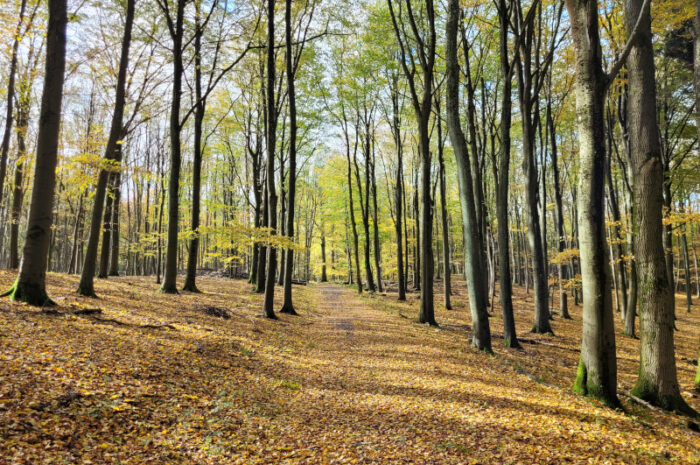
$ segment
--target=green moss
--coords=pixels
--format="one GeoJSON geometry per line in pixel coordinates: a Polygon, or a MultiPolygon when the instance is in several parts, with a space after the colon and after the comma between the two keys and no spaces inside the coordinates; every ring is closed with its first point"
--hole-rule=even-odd
{"type": "Polygon", "coordinates": [[[692,417],[697,417],[698,413],[693,408],[689,406],[681,396],[679,391],[670,395],[661,395],[656,387],[649,378],[640,372],[637,382],[631,392],[632,395],[649,403],[668,411],[672,411],[692,417]]]}
{"type": "Polygon", "coordinates": [[[55,303],[47,294],[44,287],[37,284],[21,283],[18,278],[13,285],[10,290],[6,291],[2,296],[9,296],[14,301],[23,302],[29,305],[42,307],[47,306],[54,306],[55,303]]]}
{"type": "Polygon", "coordinates": [[[603,387],[593,382],[593,376],[590,376],[590,373],[582,358],[580,359],[577,371],[577,376],[571,391],[597,400],[612,408],[617,408],[621,406],[619,400],[615,394],[611,394],[603,387]]]}
{"type": "Polygon", "coordinates": [[[587,395],[587,369],[582,359],[580,359],[578,365],[576,379],[574,384],[572,388],[572,391],[581,395],[587,395]]]}

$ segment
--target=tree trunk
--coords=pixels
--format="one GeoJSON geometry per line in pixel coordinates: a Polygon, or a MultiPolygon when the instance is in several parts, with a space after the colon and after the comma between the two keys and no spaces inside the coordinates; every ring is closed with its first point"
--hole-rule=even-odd
{"type": "Polygon", "coordinates": [[[19,234],[19,230],[24,192],[23,184],[25,163],[27,156],[26,143],[29,121],[31,86],[31,76],[28,80],[23,83],[18,104],[16,136],[17,138],[17,159],[15,169],[13,195],[10,213],[11,220],[10,233],[10,268],[15,269],[19,268],[19,255],[18,250],[19,234]]]}
{"type": "MultiPolygon", "coordinates": [[[[267,247],[261,244],[259,247],[259,254],[256,284],[255,292],[260,294],[264,293],[265,289],[266,266],[267,262],[267,247]]],[[[266,182],[263,191],[262,200],[263,204],[261,209],[262,211],[261,226],[266,228],[268,225],[268,217],[267,212],[268,206],[267,185],[266,182]]]]}
{"type": "Polygon", "coordinates": [[[604,104],[607,80],[603,72],[598,22],[598,9],[597,0],[565,0],[571,22],[571,30],[575,49],[576,77],[576,100],[579,140],[579,151],[578,226],[580,233],[581,270],[583,285],[583,329],[581,354],[573,391],[597,398],[611,406],[618,406],[617,389],[617,368],[615,350],[615,336],[608,256],[606,248],[604,191],[606,159],[605,145],[604,104]]]}
{"type": "MultiPolygon", "coordinates": [[[[560,183],[558,160],[558,153],[555,130],[554,120],[552,114],[551,101],[548,101],[546,115],[551,141],[551,165],[553,169],[554,189],[556,208],[556,220],[558,252],[562,254],[566,248],[566,234],[564,228],[564,218],[562,196],[562,191],[560,183]]],[[[567,269],[560,256],[557,267],[558,273],[558,282],[560,299],[559,312],[561,317],[567,319],[571,318],[568,311],[568,303],[567,294],[564,285],[564,281],[568,278],[566,274],[567,269]]]]}
{"type": "Polygon", "coordinates": [[[381,253],[379,231],[379,221],[377,199],[377,192],[375,166],[376,160],[374,149],[374,136],[372,137],[373,143],[371,166],[371,191],[373,206],[373,228],[374,250],[374,257],[376,273],[377,273],[376,278],[377,289],[379,292],[383,292],[383,288],[381,266],[381,253]]]}
{"type": "Polygon", "coordinates": [[[326,239],[325,232],[322,224],[321,237],[321,245],[322,261],[321,282],[328,282],[327,268],[326,259],[327,261],[326,246],[326,239]]]}
{"type": "Polygon", "coordinates": [[[689,255],[686,232],[684,227],[681,237],[681,247],[683,252],[684,262],[685,288],[686,294],[687,312],[690,313],[692,304],[692,298],[691,279],[690,270],[689,255]]]}
{"type": "Polygon", "coordinates": [[[693,412],[681,396],[677,378],[674,348],[674,296],[668,279],[662,242],[663,169],[661,159],[659,131],[657,122],[654,54],[652,44],[650,5],[646,4],[645,11],[641,11],[644,3],[640,0],[628,0],[625,5],[625,22],[627,33],[631,34],[638,17],[642,14],[639,32],[634,40],[627,62],[630,92],[628,111],[631,156],[634,181],[634,214],[633,218],[635,246],[634,251],[637,263],[640,287],[639,291],[640,331],[641,342],[639,378],[632,392],[636,396],[662,408],[689,413],[693,412]]]}
{"type": "Polygon", "coordinates": [[[109,269],[108,276],[119,276],[119,262],[120,240],[120,235],[119,218],[121,198],[121,173],[119,172],[115,173],[115,179],[113,189],[113,197],[111,223],[111,235],[112,233],[110,252],[109,269]]]}
{"type": "Polygon", "coordinates": [[[457,171],[464,232],[464,253],[473,331],[472,344],[479,349],[491,352],[491,338],[488,318],[486,288],[483,283],[484,276],[480,250],[485,245],[478,242],[476,208],[467,146],[460,122],[459,111],[459,69],[457,55],[457,31],[460,15],[459,0],[448,0],[448,6],[446,28],[446,83],[447,95],[446,108],[448,129],[457,162],[457,171]]]}
{"type": "MultiPolygon", "coordinates": [[[[285,0],[285,14],[286,70],[287,78],[290,126],[288,184],[288,202],[286,218],[286,233],[292,243],[294,240],[294,222],[296,189],[297,123],[295,80],[295,69],[294,56],[292,52],[292,29],[291,18],[292,0],[285,0]]],[[[292,288],[294,257],[294,252],[291,247],[286,250],[286,259],[283,263],[284,271],[284,295],[283,304],[280,312],[293,315],[297,314],[293,305],[292,288]]],[[[324,247],[324,271],[325,275],[325,249],[324,247]]]]}
{"type": "Polygon", "coordinates": [[[401,136],[401,127],[398,79],[398,74],[392,75],[391,84],[392,116],[393,135],[397,153],[397,163],[395,197],[395,204],[396,216],[395,225],[397,256],[398,301],[406,301],[406,279],[404,271],[404,253],[403,242],[404,238],[402,232],[404,196],[403,191],[403,146],[401,136]]]}
{"type": "Polygon", "coordinates": [[[12,132],[12,127],[14,114],[13,112],[15,88],[15,80],[18,58],[18,50],[21,38],[21,28],[23,23],[27,0],[21,0],[18,22],[13,35],[13,43],[11,51],[10,64],[8,76],[6,112],[4,132],[2,142],[0,146],[0,204],[2,204],[10,143],[12,132]]]}
{"type": "Polygon", "coordinates": [[[166,14],[173,46],[172,98],[170,116],[170,173],[168,187],[168,223],[163,282],[160,289],[162,293],[177,294],[178,246],[179,216],[179,189],[181,165],[180,115],[182,78],[184,69],[183,60],[184,12],[187,0],[177,0],[176,14],[174,25],[171,17],[166,14]]]}
{"type": "Polygon", "coordinates": [[[442,136],[441,115],[438,114],[437,120],[439,148],[438,146],[439,164],[439,180],[441,200],[441,222],[443,249],[444,285],[444,304],[446,309],[452,309],[451,300],[451,280],[450,259],[449,232],[447,216],[447,204],[446,191],[444,153],[442,141],[442,136]]]}
{"type": "MultiPolygon", "coordinates": [[[[527,37],[523,42],[529,45],[523,57],[516,60],[521,115],[523,140],[522,144],[523,158],[522,166],[526,177],[526,186],[525,193],[527,208],[527,238],[531,253],[534,295],[534,324],[531,332],[538,333],[552,333],[549,317],[548,300],[548,286],[543,247],[541,226],[538,209],[538,177],[535,157],[536,153],[535,126],[532,109],[537,100],[533,94],[533,74],[531,68],[531,37],[527,37]]],[[[520,34],[531,35],[531,31],[527,30],[520,34]]]]}
{"type": "MultiPolygon", "coordinates": [[[[277,223],[277,198],[275,182],[275,152],[277,119],[275,101],[275,33],[274,28],[275,0],[267,0],[267,82],[266,91],[267,119],[266,123],[267,149],[267,206],[268,226],[271,230],[272,235],[276,235],[277,223]]],[[[263,306],[264,316],[271,319],[277,318],[274,312],[275,275],[277,266],[277,250],[275,245],[271,244],[267,249],[267,258],[264,300],[263,306]]]]}
{"type": "Polygon", "coordinates": [[[182,291],[187,291],[197,293],[201,292],[196,285],[197,265],[200,241],[199,233],[201,202],[201,177],[203,154],[202,140],[203,134],[203,124],[206,108],[206,100],[202,95],[201,48],[201,43],[203,32],[203,28],[201,24],[200,9],[199,3],[195,1],[195,34],[194,38],[195,86],[194,139],[192,190],[191,238],[189,246],[186,276],[182,291]]]}
{"type": "Polygon", "coordinates": [[[128,0],[117,81],[114,111],[112,118],[109,136],[103,159],[103,163],[108,166],[102,166],[100,170],[94,196],[94,202],[90,225],[90,229],[78,291],[79,294],[94,297],[95,293],[93,284],[96,265],[101,223],[104,207],[107,184],[110,173],[110,165],[114,163],[119,155],[119,138],[122,133],[122,124],[126,95],[126,88],[129,52],[135,7],[135,0],[128,0]]]}
{"type": "Polygon", "coordinates": [[[102,231],[102,237],[98,271],[98,278],[105,279],[108,277],[108,272],[110,253],[110,249],[112,233],[111,229],[114,198],[114,187],[116,172],[110,172],[106,192],[106,198],[102,231]]]}
{"type": "MultiPolygon", "coordinates": [[[[516,348],[520,346],[517,339],[514,317],[512,298],[512,281],[509,260],[510,247],[509,240],[509,229],[508,204],[511,139],[510,135],[512,114],[512,68],[509,62],[508,49],[508,10],[505,0],[499,0],[498,4],[500,29],[499,34],[499,52],[500,68],[504,78],[504,84],[501,108],[501,150],[497,168],[493,162],[494,177],[496,196],[496,210],[498,230],[498,247],[500,271],[499,276],[499,298],[502,309],[504,332],[504,343],[506,347],[516,348]]],[[[519,276],[520,253],[519,248],[514,256],[515,261],[518,265],[515,276],[519,276]]]]}
{"type": "Polygon", "coordinates": [[[47,33],[47,48],[45,64],[44,83],[40,113],[36,152],[35,171],[26,235],[19,274],[15,283],[8,293],[13,300],[22,301],[35,306],[54,305],[46,291],[46,277],[53,219],[54,190],[55,186],[59,136],[65,65],[67,10],[66,0],[50,0],[47,33]]]}

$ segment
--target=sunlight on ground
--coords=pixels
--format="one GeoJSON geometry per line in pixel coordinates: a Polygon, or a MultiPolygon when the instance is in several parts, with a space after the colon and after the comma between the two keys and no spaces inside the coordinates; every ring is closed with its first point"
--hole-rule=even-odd
{"type": "MultiPolygon", "coordinates": [[[[198,279],[204,294],[159,295],[153,278],[124,277],[97,282],[98,300],[76,297],[77,277],[50,274],[50,290],[60,307],[42,311],[0,300],[0,439],[0,463],[119,463],[123,464],[200,463],[594,463],[700,463],[700,434],[689,431],[683,418],[642,408],[621,397],[628,413],[609,410],[571,393],[580,339],[580,308],[572,308],[572,322],[554,318],[554,337],[525,333],[532,325],[531,299],[516,289],[516,318],[520,336],[528,340],[521,351],[502,348],[502,340],[495,337],[493,357],[471,349],[463,283],[459,283],[453,311],[437,310],[439,330],[414,323],[418,302],[411,296],[408,304],[396,303],[393,296],[357,296],[353,290],[326,284],[295,287],[298,317],[283,315],[277,323],[259,317],[262,298],[244,281],[209,278],[198,279]]],[[[700,327],[700,306],[690,314],[678,312],[677,359],[681,388],[690,404],[700,409],[700,400],[691,396],[700,327]]],[[[627,393],[636,379],[638,342],[617,333],[621,393],[627,393]]],[[[490,321],[493,334],[502,333],[500,309],[496,307],[490,321]]],[[[3,288],[12,282],[14,273],[0,272],[3,288]]]]}

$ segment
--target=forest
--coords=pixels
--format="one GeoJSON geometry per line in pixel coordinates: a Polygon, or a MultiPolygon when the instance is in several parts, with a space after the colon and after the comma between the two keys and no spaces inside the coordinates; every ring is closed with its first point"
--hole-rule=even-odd
{"type": "Polygon", "coordinates": [[[273,463],[337,464],[700,463],[700,166],[700,0],[2,0],[0,16],[0,464],[234,464],[273,463]]]}

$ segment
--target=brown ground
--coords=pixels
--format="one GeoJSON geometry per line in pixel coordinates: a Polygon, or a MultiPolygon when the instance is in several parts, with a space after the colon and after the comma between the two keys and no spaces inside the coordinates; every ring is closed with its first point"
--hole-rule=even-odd
{"type": "MultiPolygon", "coordinates": [[[[357,296],[353,289],[329,284],[294,287],[299,317],[282,315],[279,322],[260,318],[261,298],[243,281],[201,277],[199,284],[206,294],[159,295],[152,278],[125,277],[96,282],[100,300],[76,297],[77,277],[50,274],[50,292],[60,306],[49,313],[0,300],[0,464],[79,463],[161,464],[166,463],[455,463],[700,463],[700,434],[690,431],[684,418],[640,407],[621,395],[627,413],[610,410],[571,393],[580,342],[580,308],[572,308],[573,321],[553,320],[554,337],[527,334],[532,324],[532,300],[518,287],[515,303],[519,334],[529,341],[522,350],[504,349],[500,338],[494,337],[494,356],[471,349],[463,286],[458,287],[452,312],[438,306],[439,330],[415,323],[416,293],[404,304],[395,303],[394,296],[357,296]],[[100,309],[102,313],[78,315],[84,309],[100,309]]],[[[691,395],[700,326],[700,305],[690,314],[680,312],[676,337],[679,378],[686,399],[698,410],[700,399],[691,395]]],[[[638,341],[617,335],[621,393],[630,392],[637,368],[638,341]]],[[[498,306],[490,322],[495,337],[502,330],[498,306]]],[[[9,286],[15,274],[0,271],[0,289],[9,286]]]]}

